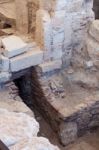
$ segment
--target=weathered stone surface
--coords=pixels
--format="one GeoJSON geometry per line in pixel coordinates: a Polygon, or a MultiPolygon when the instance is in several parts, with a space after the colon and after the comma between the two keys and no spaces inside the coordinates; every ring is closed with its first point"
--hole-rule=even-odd
{"type": "Polygon", "coordinates": [[[10,80],[11,76],[11,74],[7,72],[1,72],[0,75],[0,83],[4,83],[10,80]]]}
{"type": "Polygon", "coordinates": [[[57,61],[52,61],[46,62],[43,64],[39,65],[40,68],[42,73],[44,73],[49,72],[54,70],[61,69],[62,63],[62,61],[60,60],[55,60],[57,61]]]}
{"type": "Polygon", "coordinates": [[[45,45],[46,48],[45,48],[48,52],[45,53],[45,58],[48,59],[50,58],[50,54],[52,58],[55,59],[55,57],[51,55],[52,53],[54,54],[56,53],[60,55],[61,51],[63,55],[62,54],[63,65],[65,66],[70,63],[70,60],[72,56],[72,52],[77,50],[79,51],[83,48],[85,44],[85,40],[89,25],[94,19],[94,15],[92,10],[93,4],[93,2],[92,1],[88,1],[78,0],[77,1],[73,0],[68,1],[66,0],[60,1],[62,0],[52,1],[54,0],[49,1],[49,5],[45,0],[41,1],[43,0],[40,1],[40,9],[37,14],[37,25],[38,23],[36,30],[37,39],[39,39],[37,42],[38,43],[44,43],[40,45],[45,45]],[[42,35],[40,39],[39,32],[40,33],[43,33],[40,35],[42,35]],[[47,30],[47,34],[46,32],[47,30]]]}
{"type": "Polygon", "coordinates": [[[81,71],[77,71],[72,74],[68,74],[66,77],[68,81],[69,80],[71,83],[72,84],[76,84],[81,86],[85,88],[86,89],[98,89],[99,88],[98,79],[98,74],[96,73],[91,73],[91,74],[87,72],[85,72],[82,70],[83,71],[79,70],[81,71]]]}
{"type": "MultiPolygon", "coordinates": [[[[34,115],[32,111],[26,106],[24,102],[15,100],[9,100],[7,99],[6,101],[2,100],[0,100],[0,108],[5,109],[9,110],[8,111],[20,113],[24,113],[30,115],[32,117],[34,117],[34,115]]],[[[1,97],[1,93],[0,95],[1,97]]],[[[5,96],[6,98],[6,95],[5,96]]]]}
{"type": "Polygon", "coordinates": [[[27,150],[31,150],[33,149],[38,150],[42,150],[40,149],[45,150],[59,150],[59,148],[58,147],[51,144],[50,143],[48,140],[42,137],[35,137],[28,139],[24,139],[17,144],[11,147],[10,146],[10,150],[24,150],[22,149],[27,150]]]}
{"type": "Polygon", "coordinates": [[[33,136],[37,136],[37,134],[39,130],[39,125],[34,118],[31,117],[23,113],[20,113],[10,112],[4,109],[0,109],[0,138],[7,146],[11,146],[11,145],[15,144],[24,138],[32,138],[33,136]]]}
{"type": "Polygon", "coordinates": [[[77,136],[77,124],[72,122],[68,122],[70,123],[62,123],[60,126],[59,136],[63,145],[68,145],[68,143],[74,142],[76,140],[77,136]]]}
{"type": "Polygon", "coordinates": [[[4,55],[0,55],[0,71],[5,71],[5,72],[9,71],[10,67],[9,69],[10,66],[9,65],[9,59],[8,58],[3,56],[4,55]]]}
{"type": "Polygon", "coordinates": [[[5,56],[10,58],[23,53],[27,51],[28,51],[29,48],[28,48],[27,44],[22,41],[22,39],[16,36],[10,36],[2,39],[2,44],[4,48],[3,53],[5,56]]]}
{"type": "Polygon", "coordinates": [[[10,62],[11,72],[16,72],[21,70],[24,69],[34,66],[35,66],[43,62],[43,51],[42,51],[37,47],[38,48],[34,48],[34,49],[23,54],[19,56],[15,57],[11,59],[10,58],[10,62]]]}

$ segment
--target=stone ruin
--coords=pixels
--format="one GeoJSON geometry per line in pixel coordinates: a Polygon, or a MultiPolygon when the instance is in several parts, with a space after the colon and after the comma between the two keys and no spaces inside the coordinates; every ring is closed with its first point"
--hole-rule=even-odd
{"type": "Polygon", "coordinates": [[[99,53],[99,5],[97,0],[94,1],[92,0],[29,0],[0,0],[0,16],[1,52],[0,75],[0,79],[1,85],[12,80],[16,80],[21,91],[21,95],[25,102],[29,105],[36,105],[45,118],[51,125],[59,137],[60,141],[63,145],[67,145],[75,141],[79,137],[94,128],[99,127],[99,58],[98,59],[99,53]],[[8,9],[8,12],[5,11],[8,9]],[[20,81],[18,80],[20,77],[20,81]]]}

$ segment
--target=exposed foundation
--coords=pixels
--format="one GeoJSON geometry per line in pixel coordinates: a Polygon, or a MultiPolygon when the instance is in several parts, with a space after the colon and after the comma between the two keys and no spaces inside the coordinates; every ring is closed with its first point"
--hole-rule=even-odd
{"type": "Polygon", "coordinates": [[[73,142],[88,131],[90,131],[99,127],[99,58],[99,21],[94,19],[98,19],[98,2],[94,1],[94,7],[93,5],[93,1],[81,0],[69,0],[71,1],[63,0],[41,0],[37,1],[33,0],[22,0],[21,2],[18,0],[12,0],[6,1],[0,1],[0,27],[1,41],[0,45],[1,49],[0,56],[1,54],[0,73],[0,85],[2,85],[13,80],[14,80],[20,91],[20,95],[26,104],[31,108],[35,107],[41,113],[51,126],[56,133],[62,145],[67,145],[73,142]],[[12,48],[13,44],[18,45],[17,41],[21,41],[22,47],[16,47],[12,48]],[[5,12],[9,8],[8,14],[5,12]],[[10,42],[12,44],[8,46],[10,42]]]}

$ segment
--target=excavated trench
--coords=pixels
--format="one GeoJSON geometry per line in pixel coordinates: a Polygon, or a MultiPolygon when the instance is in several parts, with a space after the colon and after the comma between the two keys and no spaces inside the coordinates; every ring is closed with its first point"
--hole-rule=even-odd
{"type": "MultiPolygon", "coordinates": [[[[19,78],[15,80],[14,81],[17,86],[18,86],[19,90],[20,93],[19,93],[24,102],[28,105],[29,108],[31,108],[35,114],[37,120],[40,124],[40,131],[39,135],[42,136],[47,137],[51,142],[52,143],[59,146],[61,149],[62,150],[67,150],[65,149],[72,150],[72,149],[68,147],[72,147],[75,145],[81,142],[81,146],[82,144],[82,142],[85,141],[89,142],[90,145],[92,141],[90,140],[93,140],[93,145],[97,139],[97,138],[99,135],[97,130],[97,126],[96,126],[90,130],[90,133],[88,128],[84,128],[82,135],[84,134],[84,137],[78,138],[73,145],[70,144],[69,146],[65,147],[62,146],[59,141],[59,137],[57,133],[58,129],[59,131],[58,125],[59,123],[56,117],[56,113],[51,107],[50,103],[46,103],[45,96],[42,90],[41,85],[39,81],[40,78],[38,72],[37,74],[36,69],[37,68],[33,67],[30,72],[27,73],[19,78]],[[86,134],[85,132],[84,130],[86,130],[86,134]],[[86,140],[90,139],[89,140],[89,141],[86,140]],[[55,129],[56,126],[56,131],[55,129]],[[56,124],[55,122],[56,120],[56,124]],[[93,136],[94,135],[96,136],[93,136]]],[[[88,116],[85,116],[89,113],[84,110],[85,112],[83,113],[85,117],[85,121],[88,121],[86,120],[88,116]]],[[[99,141],[95,146],[99,147],[99,141]]],[[[70,118],[68,118],[67,123],[69,119],[70,118]]],[[[47,75],[50,76],[51,74],[47,75]]],[[[65,138],[64,135],[63,138],[65,138]]],[[[92,109],[94,109],[93,107],[92,109]]],[[[78,117],[77,115],[76,117],[78,117]]],[[[69,132],[71,132],[70,130],[69,132]]],[[[97,148],[96,150],[98,150],[97,148]]],[[[81,113],[80,114],[81,116],[81,113]]],[[[64,126],[63,127],[64,129],[64,126]]]]}
{"type": "Polygon", "coordinates": [[[44,97],[42,90],[40,86],[40,85],[37,74],[36,75],[35,67],[31,68],[32,69],[32,73],[29,69],[28,73],[27,73],[19,78],[14,80],[15,85],[17,86],[19,90],[19,94],[22,99],[27,106],[34,112],[36,119],[39,123],[40,124],[40,128],[39,135],[37,136],[42,136],[47,138],[48,139],[49,139],[52,144],[57,145],[59,146],[61,150],[65,150],[65,146],[64,148],[60,143],[58,138],[57,135],[53,129],[50,124],[49,118],[45,118],[47,117],[43,114],[41,113],[43,112],[41,107],[38,107],[38,103],[36,103],[36,99],[43,97],[44,97]],[[39,88],[39,94],[38,92],[37,88],[38,90],[39,88]]]}

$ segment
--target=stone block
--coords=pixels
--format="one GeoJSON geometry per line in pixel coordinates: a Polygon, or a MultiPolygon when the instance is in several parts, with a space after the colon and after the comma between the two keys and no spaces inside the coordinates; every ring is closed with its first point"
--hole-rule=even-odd
{"type": "Polygon", "coordinates": [[[61,141],[63,145],[67,145],[73,142],[77,139],[77,124],[73,122],[68,122],[70,123],[64,123],[60,125],[60,130],[59,134],[61,141]]]}
{"type": "Polygon", "coordinates": [[[51,53],[51,58],[54,60],[61,59],[63,54],[62,49],[62,45],[53,45],[53,49],[51,53]]]}
{"type": "Polygon", "coordinates": [[[9,59],[8,58],[3,56],[2,54],[0,57],[0,69],[1,71],[5,71],[5,72],[9,71],[9,59]]]}
{"type": "Polygon", "coordinates": [[[2,44],[4,48],[3,53],[5,56],[10,58],[25,52],[29,49],[28,48],[27,44],[22,41],[22,39],[16,36],[10,36],[2,39],[2,44]]]}
{"type": "Polygon", "coordinates": [[[11,72],[17,72],[24,69],[34,66],[35,66],[43,62],[43,51],[41,51],[38,47],[34,49],[31,51],[29,51],[23,54],[16,57],[10,59],[10,66],[11,72]]]}
{"type": "Polygon", "coordinates": [[[0,83],[4,83],[9,81],[11,77],[11,74],[7,72],[1,72],[0,75],[0,83]]]}
{"type": "Polygon", "coordinates": [[[46,62],[42,64],[39,65],[40,68],[43,73],[49,72],[54,70],[61,69],[62,63],[62,61],[60,60],[55,60],[57,61],[52,61],[46,62]]]}

